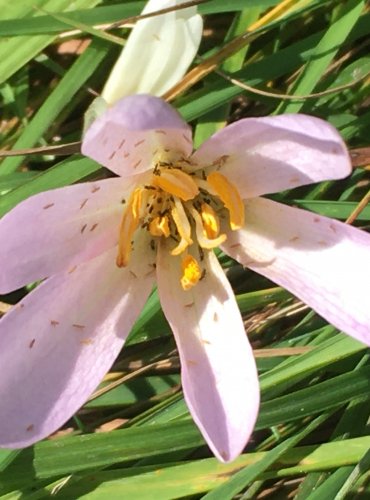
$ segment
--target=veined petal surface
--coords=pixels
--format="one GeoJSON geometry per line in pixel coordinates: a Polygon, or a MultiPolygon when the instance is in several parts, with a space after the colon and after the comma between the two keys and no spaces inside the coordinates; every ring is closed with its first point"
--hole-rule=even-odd
{"type": "Polygon", "coordinates": [[[11,310],[0,322],[0,361],[2,372],[0,387],[1,406],[0,411],[0,446],[14,448],[27,446],[47,436],[56,430],[74,414],[97,386],[116,358],[135,320],[149,295],[153,281],[153,275],[140,278],[134,276],[128,268],[118,269],[115,264],[115,248],[80,266],[72,273],[62,273],[47,280],[11,310]]]}
{"type": "Polygon", "coordinates": [[[251,198],[325,180],[342,178],[350,174],[352,166],[347,149],[337,130],[328,123],[318,118],[300,114],[288,114],[279,116],[243,119],[222,129],[201,145],[192,158],[199,164],[210,164],[219,161],[221,166],[219,171],[237,185],[241,198],[251,198]]]}
{"type": "Polygon", "coordinates": [[[132,186],[134,179],[113,178],[100,181],[79,184],[49,191],[35,195],[21,203],[0,220],[0,259],[3,264],[0,271],[0,293],[6,293],[33,281],[38,280],[67,269],[96,256],[117,244],[119,224],[124,206],[122,202],[132,186]]]}
{"type": "MultiPolygon", "coordinates": [[[[197,14],[196,6],[175,11],[138,21],[131,33],[102,91],[102,97],[111,105],[123,97],[132,94],[146,93],[161,96],[182,78],[195,56],[201,40],[203,24],[201,16],[197,14]]],[[[169,7],[181,5],[185,0],[150,0],[146,5],[142,13],[145,14],[169,7]]]]}
{"type": "Polygon", "coordinates": [[[83,154],[93,159],[124,178],[153,169],[155,160],[167,159],[167,151],[176,157],[187,156],[192,152],[192,138],[191,129],[180,116],[177,111],[164,101],[153,96],[142,94],[127,97],[122,99],[98,117],[88,129],[83,139],[81,150],[83,154]]]}
{"type": "Polygon", "coordinates": [[[205,277],[189,290],[185,292],[180,285],[181,272],[178,258],[169,256],[164,244],[160,247],[157,265],[158,288],[162,306],[176,339],[181,361],[182,382],[185,399],[193,418],[213,452],[222,462],[233,460],[243,449],[253,430],[259,406],[259,389],[257,372],[252,351],[246,335],[240,313],[230,285],[217,259],[213,253],[206,252],[205,259],[202,263],[206,270],[205,277]]]}
{"type": "Polygon", "coordinates": [[[236,232],[229,232],[227,241],[221,246],[223,251],[244,265],[263,275],[291,292],[311,307],[328,321],[341,330],[366,344],[370,345],[370,297],[369,293],[370,271],[370,234],[340,222],[299,209],[286,206],[267,199],[258,198],[245,201],[245,228],[236,232]]]}

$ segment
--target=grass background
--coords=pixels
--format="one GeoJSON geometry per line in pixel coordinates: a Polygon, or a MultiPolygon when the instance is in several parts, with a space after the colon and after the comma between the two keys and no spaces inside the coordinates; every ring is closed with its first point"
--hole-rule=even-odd
{"type": "MultiPolygon", "coordinates": [[[[131,333],[128,344],[94,396],[55,437],[22,451],[0,450],[0,499],[80,498],[93,499],[154,499],[199,498],[216,499],[291,498],[297,500],[369,498],[370,438],[368,434],[370,371],[368,352],[363,345],[337,331],[284,290],[220,255],[235,291],[248,334],[256,352],[263,400],[255,433],[244,454],[232,464],[221,465],[211,455],[189,415],[181,394],[178,358],[171,334],[154,291],[131,333]]],[[[192,71],[196,83],[189,85],[186,78],[169,97],[183,116],[192,123],[197,145],[227,123],[243,117],[302,112],[322,117],[337,127],[351,150],[369,147],[370,11],[363,0],[283,0],[209,0],[198,6],[205,19],[204,38],[192,71]],[[240,37],[252,28],[252,36],[240,37]],[[296,98],[314,93],[313,98],[296,98]]],[[[84,111],[103,85],[127,35],[128,29],[101,31],[101,26],[139,14],[145,3],[141,1],[75,0],[0,0],[0,150],[23,149],[80,141],[84,111]]],[[[0,216],[31,194],[85,180],[110,175],[96,163],[78,154],[61,158],[46,149],[33,154],[4,157],[0,165],[0,216]]],[[[369,152],[364,148],[351,177],[339,182],[327,182],[279,194],[274,198],[369,229],[370,218],[369,197],[369,152]]],[[[1,298],[0,309],[2,314],[32,287],[1,298]]]]}

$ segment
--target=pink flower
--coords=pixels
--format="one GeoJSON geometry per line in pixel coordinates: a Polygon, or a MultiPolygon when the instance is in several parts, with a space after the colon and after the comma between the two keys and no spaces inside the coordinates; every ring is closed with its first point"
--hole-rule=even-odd
{"type": "Polygon", "coordinates": [[[174,333],[181,359],[184,396],[191,414],[214,454],[222,461],[232,460],[242,451],[253,430],[260,400],[256,367],[233,292],[212,250],[219,243],[224,252],[291,291],[334,325],[363,342],[369,343],[370,308],[368,299],[370,235],[345,224],[260,197],[284,189],[348,175],[351,169],[348,153],[338,133],[327,122],[309,116],[295,115],[245,119],[221,129],[193,154],[190,128],[165,101],[145,94],[123,98],[96,120],[86,133],[81,151],[120,176],[46,192],[24,201],[0,221],[1,251],[0,293],[6,293],[35,280],[49,277],[0,321],[1,394],[0,444],[7,447],[23,447],[54,432],[83,404],[113,364],[156,279],[162,307],[174,333]]]}

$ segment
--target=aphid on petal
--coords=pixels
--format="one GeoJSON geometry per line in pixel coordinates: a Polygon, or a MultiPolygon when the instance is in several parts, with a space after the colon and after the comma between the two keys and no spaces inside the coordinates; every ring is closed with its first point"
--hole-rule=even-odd
{"type": "Polygon", "coordinates": [[[4,374],[0,380],[0,445],[7,447],[24,447],[54,432],[83,404],[115,360],[156,279],[162,307],[172,329],[179,349],[184,396],[192,417],[218,460],[231,461],[241,452],[252,434],[259,407],[259,390],[256,366],[231,286],[212,250],[219,244],[224,252],[292,292],[342,331],[370,345],[370,300],[367,292],[370,279],[370,235],[349,225],[269,200],[262,196],[295,186],[344,177],[352,172],[348,152],[338,132],[329,124],[317,118],[298,114],[259,118],[246,118],[222,129],[193,153],[190,129],[170,105],[151,95],[128,96],[107,109],[89,128],[83,140],[82,152],[114,172],[119,177],[86,183],[39,194],[23,202],[0,221],[0,259],[7,264],[0,268],[0,292],[5,293],[37,279],[49,278],[22,300],[23,309],[14,308],[0,321],[0,356],[4,374]]]}

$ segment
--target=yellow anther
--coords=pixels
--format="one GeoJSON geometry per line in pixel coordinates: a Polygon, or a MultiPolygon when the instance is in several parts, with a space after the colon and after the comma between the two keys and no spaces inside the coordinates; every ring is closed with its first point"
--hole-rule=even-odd
{"type": "Polygon", "coordinates": [[[191,176],[181,170],[174,168],[170,169],[166,168],[158,171],[159,175],[153,175],[151,184],[174,196],[179,198],[184,201],[187,201],[194,198],[199,192],[197,185],[191,176]]]}
{"type": "Polygon", "coordinates": [[[191,227],[188,219],[184,209],[182,205],[181,201],[176,198],[174,200],[174,206],[171,211],[171,215],[181,239],[178,245],[171,251],[171,255],[178,255],[182,253],[187,247],[193,243],[191,236],[191,227]]]}
{"type": "Polygon", "coordinates": [[[203,222],[203,226],[206,234],[208,238],[213,239],[217,237],[219,233],[220,229],[220,225],[218,216],[214,210],[210,205],[206,203],[202,203],[201,208],[201,217],[203,222]]]}
{"type": "Polygon", "coordinates": [[[185,291],[188,290],[198,283],[199,280],[201,279],[202,273],[201,269],[196,259],[190,255],[185,255],[182,260],[182,268],[183,274],[181,278],[181,283],[182,287],[185,291]]]}
{"type": "Polygon", "coordinates": [[[152,236],[164,236],[167,238],[170,234],[169,221],[167,216],[157,216],[150,222],[149,227],[149,231],[152,236]]]}
{"type": "Polygon", "coordinates": [[[119,233],[118,252],[116,260],[117,267],[124,267],[128,264],[131,252],[131,242],[133,235],[139,224],[142,201],[142,188],[136,188],[131,194],[131,195],[122,217],[119,233]]]}
{"type": "Polygon", "coordinates": [[[221,234],[214,238],[209,238],[203,224],[202,217],[195,208],[191,208],[191,214],[195,222],[195,230],[198,244],[203,248],[208,249],[212,249],[217,247],[223,243],[227,238],[225,234],[221,234]]]}
{"type": "Polygon", "coordinates": [[[229,211],[230,217],[230,226],[232,230],[240,229],[244,224],[244,205],[236,186],[229,181],[226,177],[218,172],[213,172],[207,176],[207,182],[224,204],[229,211]]]}

